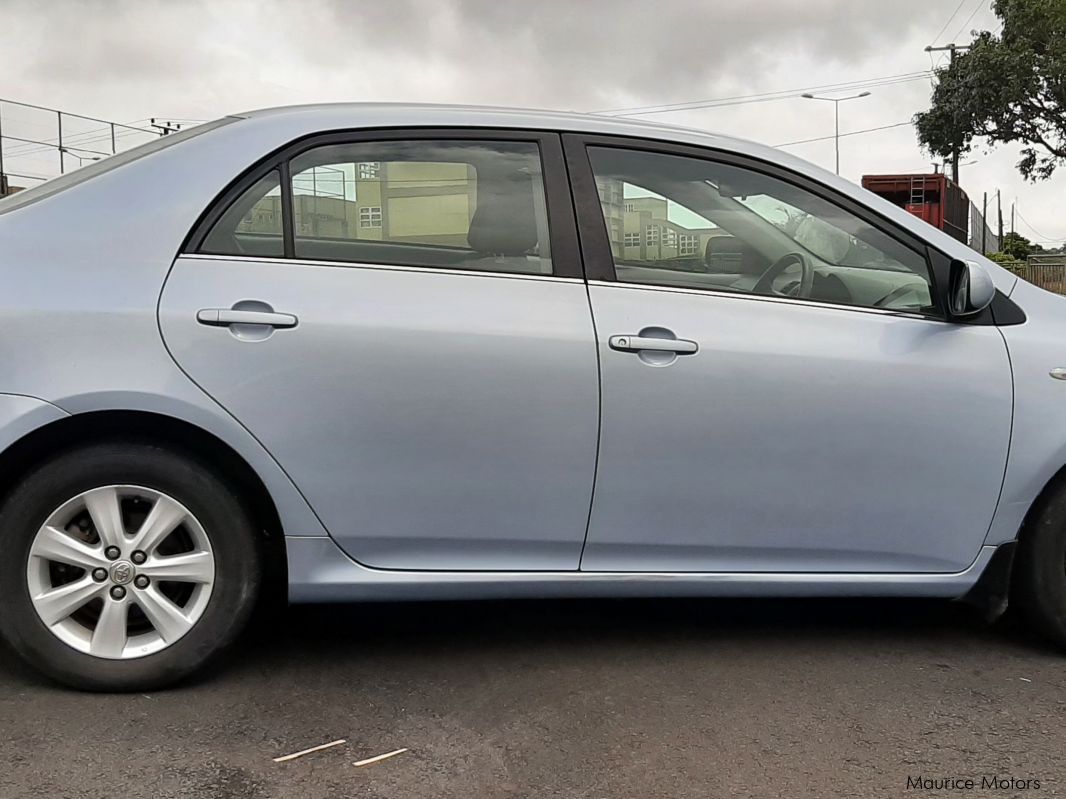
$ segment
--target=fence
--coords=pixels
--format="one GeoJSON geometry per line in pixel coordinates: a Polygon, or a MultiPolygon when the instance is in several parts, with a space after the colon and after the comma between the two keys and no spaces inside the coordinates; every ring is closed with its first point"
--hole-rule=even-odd
{"type": "Polygon", "coordinates": [[[999,257],[995,258],[1002,266],[1026,281],[1052,292],[1066,295],[1066,253],[1045,255],[1031,255],[1027,260],[1013,259],[999,257]]]}
{"type": "Polygon", "coordinates": [[[120,123],[26,103],[0,99],[0,196],[31,186],[76,168],[87,162],[99,160],[155,138],[173,128],[162,125],[157,126],[120,123]]]}
{"type": "Polygon", "coordinates": [[[984,213],[971,200],[969,211],[970,220],[968,245],[973,249],[984,254],[998,252],[1001,246],[999,238],[988,224],[984,213]]]}
{"type": "Polygon", "coordinates": [[[1049,291],[1066,295],[1066,253],[1057,255],[1032,255],[1025,261],[1019,261],[1015,264],[1004,264],[1023,279],[1049,291]]]}

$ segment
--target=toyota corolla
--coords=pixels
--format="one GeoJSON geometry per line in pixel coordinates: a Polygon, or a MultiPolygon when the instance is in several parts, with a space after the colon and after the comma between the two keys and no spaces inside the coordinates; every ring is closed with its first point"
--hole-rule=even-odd
{"type": "Polygon", "coordinates": [[[181,679],[225,651],[238,638],[269,575],[284,575],[292,602],[607,596],[914,596],[968,598],[998,613],[1011,598],[1043,633],[1066,644],[1066,302],[1011,274],[905,211],[801,160],[757,144],[695,131],[594,116],[456,107],[339,105],[266,110],[224,118],[92,165],[0,202],[0,633],[20,655],[54,679],[88,690],[149,689],[181,679]]]}

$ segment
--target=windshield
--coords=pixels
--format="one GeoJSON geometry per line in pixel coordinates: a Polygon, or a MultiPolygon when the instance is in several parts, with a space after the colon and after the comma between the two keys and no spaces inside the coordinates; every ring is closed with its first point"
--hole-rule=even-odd
{"type": "Polygon", "coordinates": [[[167,135],[126,151],[108,157],[47,181],[37,186],[0,199],[0,214],[6,213],[54,195],[151,154],[238,120],[238,117],[225,117],[173,134],[167,135]]]}

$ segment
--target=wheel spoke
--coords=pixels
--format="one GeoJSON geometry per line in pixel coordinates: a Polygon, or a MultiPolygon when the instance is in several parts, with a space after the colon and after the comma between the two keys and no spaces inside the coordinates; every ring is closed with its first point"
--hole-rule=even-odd
{"type": "Polygon", "coordinates": [[[127,623],[128,603],[124,601],[116,601],[105,598],[103,608],[90,642],[90,654],[100,657],[117,658],[121,656],[127,641],[127,623]]]}
{"type": "Polygon", "coordinates": [[[146,575],[154,581],[168,581],[202,583],[210,583],[214,576],[214,563],[212,555],[207,552],[199,551],[170,556],[150,558],[146,563],[138,568],[138,573],[146,575]]]}
{"type": "Polygon", "coordinates": [[[107,487],[93,490],[85,495],[85,503],[96,530],[104,546],[116,546],[121,548],[125,541],[125,533],[118,493],[114,487],[107,487]]]}
{"type": "Polygon", "coordinates": [[[40,616],[46,625],[51,626],[63,620],[85,605],[89,601],[103,593],[103,586],[87,575],[83,578],[46,591],[34,597],[33,602],[40,616]]]}
{"type": "Polygon", "coordinates": [[[39,618],[58,640],[87,656],[115,661],[159,653],[188,633],[199,621],[210,603],[217,575],[212,543],[201,523],[176,499],[134,482],[101,486],[70,497],[48,515],[31,542],[24,566],[28,595],[39,618]],[[171,583],[183,593],[171,592],[171,583]]]}
{"type": "Polygon", "coordinates": [[[135,535],[130,545],[132,549],[150,553],[173,532],[176,527],[183,522],[187,514],[185,510],[179,504],[164,496],[160,496],[155,503],[135,535]]]}
{"type": "Polygon", "coordinates": [[[107,561],[103,554],[102,549],[88,545],[55,526],[47,526],[40,530],[31,548],[31,555],[49,560],[67,564],[90,570],[96,566],[107,566],[107,561]]]}
{"type": "Polygon", "coordinates": [[[171,643],[185,633],[192,625],[181,609],[154,586],[150,586],[137,594],[136,601],[153,626],[167,644],[171,643]]]}

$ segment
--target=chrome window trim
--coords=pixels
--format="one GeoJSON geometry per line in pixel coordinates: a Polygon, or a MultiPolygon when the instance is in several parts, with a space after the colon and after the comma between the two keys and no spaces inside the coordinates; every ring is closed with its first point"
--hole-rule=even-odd
{"type": "Polygon", "coordinates": [[[727,289],[702,289],[666,286],[657,284],[634,283],[614,281],[588,280],[590,286],[621,289],[654,291],[686,294],[705,297],[717,297],[729,299],[786,304],[809,308],[825,308],[844,311],[896,317],[944,324],[947,320],[919,312],[915,312],[827,302],[801,298],[781,297],[769,295],[744,293],[727,289]]]}
{"type": "Polygon", "coordinates": [[[361,269],[468,276],[526,280],[536,280],[563,283],[583,284],[584,280],[579,278],[516,272],[498,272],[466,269],[366,263],[349,261],[335,261],[277,257],[238,256],[232,255],[217,255],[205,253],[181,253],[177,258],[215,261],[257,263],[273,263],[297,266],[326,267],[348,269],[361,269]]]}

